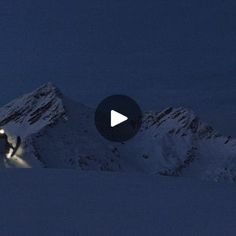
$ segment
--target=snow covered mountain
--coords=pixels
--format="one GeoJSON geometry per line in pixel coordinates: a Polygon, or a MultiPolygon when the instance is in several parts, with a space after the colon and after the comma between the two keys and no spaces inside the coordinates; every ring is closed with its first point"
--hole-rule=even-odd
{"type": "Polygon", "coordinates": [[[222,181],[236,181],[236,141],[230,137],[224,137],[220,135],[210,126],[202,122],[191,110],[183,108],[168,108],[161,112],[149,112],[144,114],[142,128],[136,137],[126,143],[118,144],[110,143],[102,138],[95,129],[94,122],[94,110],[70,100],[66,97],[53,85],[49,83],[33,92],[15,100],[0,109],[0,126],[5,128],[13,142],[19,134],[23,139],[23,143],[16,156],[6,162],[6,167],[36,167],[59,168],[75,168],[81,170],[124,171],[139,171],[154,174],[177,176],[187,176],[222,181]]]}
{"type": "Polygon", "coordinates": [[[222,136],[218,133],[210,126],[202,122],[191,110],[183,108],[168,108],[159,113],[146,113],[144,117],[142,129],[137,136],[122,148],[122,156],[128,159],[131,167],[136,166],[137,169],[149,173],[165,175],[195,177],[203,179],[209,179],[217,181],[227,181],[234,182],[236,178],[236,140],[229,137],[222,136]]]}
{"type": "Polygon", "coordinates": [[[17,99],[0,109],[0,126],[4,128],[10,137],[10,141],[14,141],[17,136],[23,137],[23,144],[17,155],[6,163],[6,167],[39,167],[62,168],[77,168],[82,170],[86,169],[93,170],[97,169],[102,170],[119,170],[120,168],[117,158],[117,154],[113,147],[105,142],[97,133],[93,124],[93,110],[69,100],[52,84],[48,83],[35,91],[17,99]]]}

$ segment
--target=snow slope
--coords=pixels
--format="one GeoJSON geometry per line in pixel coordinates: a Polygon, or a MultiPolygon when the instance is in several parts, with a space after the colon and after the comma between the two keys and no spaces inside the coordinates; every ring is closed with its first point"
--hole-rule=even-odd
{"type": "Polygon", "coordinates": [[[0,180],[1,198],[0,205],[0,229],[1,235],[46,235],[110,235],[115,236],[164,235],[236,235],[236,230],[235,220],[236,216],[236,204],[235,200],[236,190],[234,185],[205,182],[184,178],[161,177],[132,174],[85,172],[81,172],[70,170],[34,170],[23,170],[0,171],[0,180]]]}
{"type": "Polygon", "coordinates": [[[123,144],[111,143],[101,138],[94,126],[94,110],[66,98],[54,85],[49,83],[31,93],[19,98],[0,109],[0,126],[4,126],[8,133],[14,137],[21,135],[25,141],[15,157],[5,163],[7,167],[36,167],[59,168],[75,168],[81,170],[119,171],[134,172],[142,172],[150,174],[156,174],[176,176],[184,176],[217,181],[235,182],[236,178],[235,162],[236,158],[236,140],[221,135],[210,126],[201,121],[191,110],[184,108],[174,108],[170,107],[160,112],[148,112],[144,114],[142,128],[136,137],[123,144]]]}
{"type": "Polygon", "coordinates": [[[95,128],[93,114],[93,110],[69,100],[67,97],[63,101],[66,108],[67,121],[59,120],[55,127],[51,128],[47,127],[37,134],[33,135],[33,144],[38,153],[39,159],[43,162],[45,167],[54,168],[76,168],[82,170],[93,170],[116,171],[120,171],[119,156],[114,146],[109,143],[100,136],[95,128]],[[47,144],[53,141],[53,145],[49,145],[47,144]]]}

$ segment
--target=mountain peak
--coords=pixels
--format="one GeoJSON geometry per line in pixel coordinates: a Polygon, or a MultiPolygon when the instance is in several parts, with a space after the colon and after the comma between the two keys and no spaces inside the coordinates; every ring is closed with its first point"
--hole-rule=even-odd
{"type": "Polygon", "coordinates": [[[44,84],[40,87],[31,93],[38,95],[36,94],[43,96],[47,95],[48,94],[53,94],[57,96],[58,98],[62,98],[63,96],[62,92],[60,91],[58,87],[51,82],[47,82],[49,83],[44,84]]]}
{"type": "Polygon", "coordinates": [[[181,136],[185,136],[189,134],[196,134],[200,138],[209,138],[219,136],[219,135],[210,125],[206,124],[200,120],[198,116],[190,109],[181,107],[177,108],[169,107],[161,112],[147,112],[144,117],[143,130],[154,129],[158,129],[158,132],[160,132],[160,129],[166,133],[181,136]]]}
{"type": "Polygon", "coordinates": [[[0,126],[8,130],[9,132],[13,129],[15,134],[15,130],[20,130],[20,134],[17,135],[25,136],[38,131],[44,127],[53,123],[65,114],[65,111],[62,100],[63,96],[59,89],[51,83],[47,83],[42,86],[34,91],[16,99],[11,102],[0,109],[0,126]]]}

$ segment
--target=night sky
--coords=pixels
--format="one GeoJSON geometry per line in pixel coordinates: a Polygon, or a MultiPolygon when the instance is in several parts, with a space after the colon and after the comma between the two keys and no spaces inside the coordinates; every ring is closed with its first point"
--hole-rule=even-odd
{"type": "Polygon", "coordinates": [[[196,1],[182,0],[154,0],[150,1],[112,0],[83,1],[75,0],[42,0],[38,1],[26,0],[0,0],[0,57],[1,105],[20,95],[30,91],[49,81],[55,83],[65,94],[78,101],[94,107],[103,98],[114,93],[120,93],[130,95],[137,99],[144,109],[159,109],[169,105],[191,107],[209,121],[228,133],[233,129],[236,134],[236,127],[220,127],[223,118],[234,124],[236,115],[235,111],[236,97],[236,0],[200,0],[196,1]],[[220,119],[215,117],[221,112],[220,119]]]}

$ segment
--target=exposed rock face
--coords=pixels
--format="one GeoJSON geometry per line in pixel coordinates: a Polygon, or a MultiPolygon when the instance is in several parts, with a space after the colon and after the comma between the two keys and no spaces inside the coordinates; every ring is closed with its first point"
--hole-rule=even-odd
{"type": "Polygon", "coordinates": [[[14,143],[17,136],[21,136],[22,140],[21,148],[19,150],[16,156],[14,157],[6,163],[6,167],[41,167],[42,163],[38,161],[36,154],[37,153],[32,144],[32,135],[38,132],[44,128],[49,126],[55,124],[58,120],[66,118],[65,113],[64,105],[62,100],[63,96],[60,92],[55,86],[49,83],[32,92],[14,100],[0,109],[0,127],[4,127],[8,134],[10,142],[14,143]]]}
{"type": "Polygon", "coordinates": [[[0,109],[0,126],[5,128],[11,132],[11,129],[15,135],[16,129],[20,131],[19,135],[26,136],[38,131],[44,127],[53,123],[65,115],[65,111],[62,100],[62,95],[56,87],[49,83],[31,93],[25,95],[13,101],[0,109]],[[17,129],[17,127],[21,127],[21,130],[17,129]]]}
{"type": "Polygon", "coordinates": [[[236,141],[230,137],[226,137],[222,136],[210,126],[202,122],[191,110],[183,108],[172,108],[170,107],[159,113],[149,112],[145,114],[141,131],[122,151],[122,156],[124,156],[138,169],[149,173],[174,176],[183,176],[196,177],[206,179],[211,179],[217,181],[234,181],[236,174],[234,169],[236,158],[236,141]],[[134,151],[130,160],[130,149],[134,151]],[[129,153],[128,157],[125,153],[129,153]]]}
{"type": "Polygon", "coordinates": [[[191,110],[183,108],[174,108],[170,107],[159,113],[158,112],[154,113],[146,113],[144,118],[143,125],[143,130],[151,129],[154,125],[155,128],[161,127],[160,126],[165,123],[165,128],[168,133],[177,135],[185,136],[188,134],[197,134],[199,138],[211,138],[219,136],[219,134],[210,126],[201,122],[200,120],[191,110]]]}

